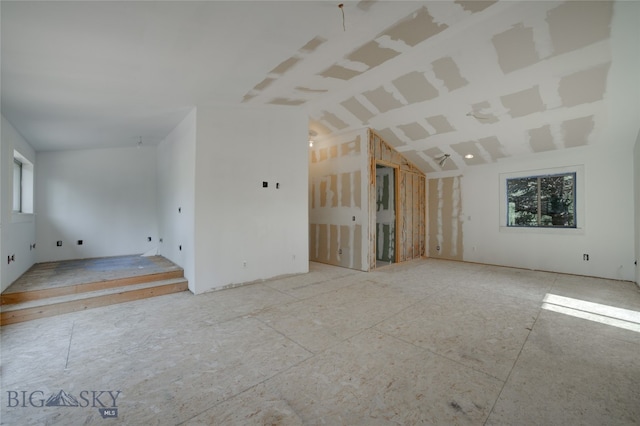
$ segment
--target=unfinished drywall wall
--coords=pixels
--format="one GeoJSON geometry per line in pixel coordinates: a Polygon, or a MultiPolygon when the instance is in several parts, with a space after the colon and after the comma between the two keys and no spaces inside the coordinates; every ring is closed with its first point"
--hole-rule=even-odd
{"type": "Polygon", "coordinates": [[[464,253],[463,238],[461,176],[429,179],[428,197],[429,214],[429,257],[457,260],[463,260],[464,253]]]}
{"type": "Polygon", "coordinates": [[[162,240],[158,247],[160,254],[182,267],[189,284],[190,290],[195,293],[196,289],[195,264],[195,166],[196,138],[196,112],[195,107],[177,127],[172,130],[158,146],[157,151],[157,162],[158,178],[157,182],[158,200],[158,218],[159,236],[162,240]]]}
{"type": "Polygon", "coordinates": [[[368,210],[367,147],[367,133],[364,129],[314,141],[314,146],[309,148],[309,260],[366,271],[369,269],[367,243],[368,210]]]}
{"type": "Polygon", "coordinates": [[[0,168],[0,264],[0,276],[1,292],[5,289],[36,262],[36,251],[31,248],[36,241],[35,231],[35,214],[12,213],[13,167],[14,150],[16,150],[30,162],[36,166],[36,158],[34,150],[29,144],[2,115],[1,119],[0,168]],[[14,261],[8,262],[8,256],[13,256],[14,261]]]}
{"type": "Polygon", "coordinates": [[[36,195],[37,214],[36,218],[37,254],[38,262],[144,253],[156,247],[158,242],[156,183],[156,147],[150,146],[133,147],[127,148],[96,149],[37,152],[36,195]],[[57,241],[61,241],[63,245],[57,246],[57,241]],[[82,239],[82,245],[77,244],[82,239]]]}
{"type": "Polygon", "coordinates": [[[396,223],[395,240],[396,261],[400,262],[424,256],[426,252],[426,226],[425,219],[426,199],[425,176],[416,166],[411,163],[400,153],[384,141],[382,137],[372,130],[368,130],[369,170],[368,174],[369,182],[369,242],[368,259],[370,268],[375,267],[377,257],[376,248],[376,199],[376,165],[384,165],[397,169],[396,176],[396,223]]]}
{"type": "Polygon", "coordinates": [[[289,274],[308,272],[308,118],[303,109],[292,107],[264,108],[198,107],[196,119],[195,184],[195,294],[229,286],[289,274]]]}

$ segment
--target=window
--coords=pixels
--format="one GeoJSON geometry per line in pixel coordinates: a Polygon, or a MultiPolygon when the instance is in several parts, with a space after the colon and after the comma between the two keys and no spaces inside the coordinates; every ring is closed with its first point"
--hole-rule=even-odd
{"type": "Polygon", "coordinates": [[[576,228],[576,173],[560,173],[556,174],[510,178],[506,180],[507,204],[507,227],[543,227],[576,228]]]}
{"type": "Polygon", "coordinates": [[[13,213],[28,214],[33,214],[33,196],[34,174],[34,168],[33,164],[17,151],[14,150],[12,197],[13,213]]]}
{"type": "Polygon", "coordinates": [[[13,170],[13,211],[18,212],[22,212],[22,163],[15,158],[14,157],[13,170]]]}

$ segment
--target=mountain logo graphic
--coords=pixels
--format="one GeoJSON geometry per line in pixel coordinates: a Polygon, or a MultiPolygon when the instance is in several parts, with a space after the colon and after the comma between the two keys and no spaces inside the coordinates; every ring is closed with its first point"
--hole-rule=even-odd
{"type": "Polygon", "coordinates": [[[79,404],[76,398],[72,394],[67,394],[64,390],[60,390],[57,394],[52,394],[46,401],[45,405],[50,407],[54,406],[63,407],[78,407],[79,404]]]}

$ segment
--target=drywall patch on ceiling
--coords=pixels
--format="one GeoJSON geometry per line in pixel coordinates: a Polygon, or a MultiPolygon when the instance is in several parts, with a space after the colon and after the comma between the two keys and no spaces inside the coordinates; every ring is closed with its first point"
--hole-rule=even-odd
{"type": "Polygon", "coordinates": [[[413,71],[396,79],[392,82],[409,104],[426,101],[437,97],[439,94],[438,90],[432,85],[428,81],[423,73],[417,71],[413,71]]]}
{"type": "Polygon", "coordinates": [[[349,54],[346,58],[351,61],[358,62],[366,64],[369,68],[373,68],[399,55],[401,53],[392,49],[380,46],[376,41],[370,41],[349,54]]]}
{"type": "Polygon", "coordinates": [[[395,147],[403,146],[407,144],[399,138],[390,128],[385,128],[377,132],[384,141],[389,144],[395,147]]]}
{"type": "Polygon", "coordinates": [[[521,117],[537,112],[541,112],[545,110],[545,106],[540,95],[539,88],[537,85],[530,88],[500,97],[501,101],[505,108],[507,108],[512,118],[521,117]]]}
{"type": "Polygon", "coordinates": [[[408,123],[410,124],[399,125],[397,126],[406,136],[408,138],[414,141],[425,139],[430,135],[419,123],[408,123]]]}
{"type": "Polygon", "coordinates": [[[276,74],[280,74],[281,75],[285,73],[303,59],[295,56],[292,56],[275,67],[270,73],[276,74]]]}
{"type": "Polygon", "coordinates": [[[370,9],[372,5],[378,1],[376,0],[362,0],[358,2],[357,7],[357,8],[366,12],[370,9]]]}
{"type": "Polygon", "coordinates": [[[404,157],[416,166],[422,171],[427,173],[436,171],[418,152],[414,151],[405,151],[401,153],[404,157]]]}
{"type": "Polygon", "coordinates": [[[317,36],[312,39],[301,48],[300,51],[308,53],[312,53],[313,52],[321,45],[327,41],[327,40],[321,37],[317,36]]]}
{"type": "Polygon", "coordinates": [[[367,124],[369,120],[375,115],[370,111],[358,101],[355,97],[352,97],[343,102],[339,103],[347,110],[357,118],[364,124],[367,124]]]}
{"type": "Polygon", "coordinates": [[[425,118],[429,124],[436,130],[436,134],[440,134],[455,131],[455,129],[449,122],[445,116],[441,115],[429,117],[425,118]]]}
{"type": "Polygon", "coordinates": [[[537,153],[556,149],[551,132],[550,125],[546,125],[539,128],[533,129],[528,130],[529,138],[529,143],[531,147],[533,152],[537,153]]]}
{"type": "Polygon", "coordinates": [[[475,142],[471,141],[467,141],[463,142],[457,143],[449,146],[460,155],[464,162],[468,165],[472,165],[485,164],[486,162],[482,157],[482,155],[475,142]],[[468,154],[472,154],[474,158],[464,158],[468,154]]]}
{"type": "Polygon", "coordinates": [[[323,77],[333,78],[338,79],[344,80],[348,80],[361,74],[362,72],[351,69],[335,64],[318,74],[323,77]]]}
{"type": "Polygon", "coordinates": [[[321,120],[326,122],[338,130],[342,130],[348,127],[348,125],[334,114],[330,112],[326,111],[323,111],[323,115],[321,118],[321,120]]]}
{"type": "Polygon", "coordinates": [[[495,161],[500,158],[505,158],[508,156],[503,152],[504,147],[500,142],[497,137],[493,136],[479,139],[479,143],[482,148],[487,151],[490,156],[492,161],[495,161]]]}
{"type": "Polygon", "coordinates": [[[589,136],[594,128],[594,116],[588,116],[569,120],[562,122],[562,129],[564,136],[564,144],[565,148],[569,148],[578,146],[587,145],[589,136]]]}
{"type": "Polygon", "coordinates": [[[243,98],[242,102],[247,102],[252,99],[256,97],[258,95],[254,94],[246,94],[243,98]]]}
{"type": "Polygon", "coordinates": [[[547,20],[549,27],[549,31],[555,54],[561,54],[578,49],[610,37],[610,27],[613,11],[613,1],[569,1],[547,12],[547,20]]]}
{"type": "Polygon", "coordinates": [[[506,74],[516,70],[524,68],[540,61],[534,41],[533,28],[524,26],[521,22],[508,30],[493,36],[492,41],[498,56],[498,62],[503,72],[506,74]]]}
{"type": "Polygon", "coordinates": [[[558,91],[564,106],[569,107],[581,104],[595,102],[603,99],[605,94],[607,77],[610,63],[606,63],[586,70],[580,71],[564,77],[560,79],[558,91]]]}
{"type": "Polygon", "coordinates": [[[261,82],[257,84],[254,88],[254,90],[258,90],[259,91],[263,90],[275,81],[277,79],[268,77],[261,82]]]}
{"type": "Polygon", "coordinates": [[[442,81],[449,91],[453,91],[470,83],[462,76],[458,67],[454,60],[450,57],[444,57],[432,62],[432,66],[435,76],[442,81]]]}
{"type": "Polygon", "coordinates": [[[389,28],[380,35],[387,35],[393,40],[400,40],[412,47],[434,35],[435,35],[449,27],[445,24],[440,24],[435,22],[426,7],[423,7],[412,14],[389,28]]]}
{"type": "Polygon", "coordinates": [[[369,91],[364,92],[363,95],[378,109],[380,113],[383,113],[403,106],[403,104],[393,96],[393,94],[387,91],[384,87],[380,86],[379,88],[369,91]]]}
{"type": "Polygon", "coordinates": [[[497,2],[497,0],[491,1],[485,1],[477,0],[469,1],[457,0],[453,2],[462,6],[464,10],[469,11],[475,13],[479,12],[487,8],[497,2]]]}
{"type": "Polygon", "coordinates": [[[305,103],[307,101],[305,100],[298,99],[280,98],[275,98],[268,102],[270,104],[276,105],[293,106],[297,106],[305,103]]]}
{"type": "Polygon", "coordinates": [[[491,104],[487,101],[482,102],[476,103],[471,105],[471,111],[470,116],[475,119],[479,122],[483,124],[492,124],[498,122],[499,120],[493,113],[486,111],[491,108],[491,104]]]}
{"type": "Polygon", "coordinates": [[[300,86],[296,86],[298,87],[295,87],[295,90],[300,92],[312,94],[323,93],[325,93],[329,91],[326,89],[314,89],[300,86]]]}
{"type": "Polygon", "coordinates": [[[332,130],[319,121],[313,119],[309,119],[309,129],[311,134],[316,133],[314,134],[321,135],[327,135],[332,133],[332,130]]]}

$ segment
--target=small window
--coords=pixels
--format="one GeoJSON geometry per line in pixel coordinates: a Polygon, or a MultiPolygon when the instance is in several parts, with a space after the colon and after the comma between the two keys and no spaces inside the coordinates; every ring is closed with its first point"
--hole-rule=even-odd
{"type": "Polygon", "coordinates": [[[23,167],[23,163],[14,158],[13,169],[13,211],[18,212],[22,212],[22,185],[23,167]]]}
{"type": "Polygon", "coordinates": [[[12,209],[14,213],[25,214],[33,214],[33,208],[34,165],[25,157],[18,152],[14,150],[13,163],[12,205],[12,209]]]}
{"type": "Polygon", "coordinates": [[[506,183],[507,199],[507,227],[527,227],[576,228],[576,173],[562,173],[560,174],[521,177],[507,179],[506,183]]]}

